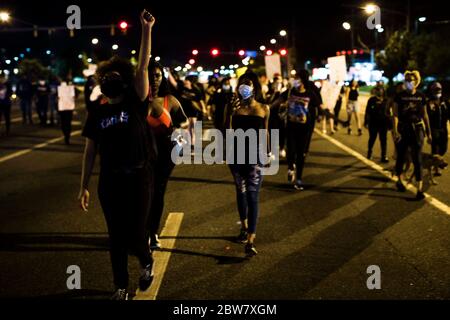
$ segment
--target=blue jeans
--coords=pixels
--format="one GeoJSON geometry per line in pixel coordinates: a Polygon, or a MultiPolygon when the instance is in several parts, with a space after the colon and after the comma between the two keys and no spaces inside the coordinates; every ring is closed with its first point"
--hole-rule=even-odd
{"type": "Polygon", "coordinates": [[[257,165],[228,165],[233,176],[235,183],[238,209],[241,221],[248,219],[248,233],[255,234],[258,217],[258,210],[259,194],[263,178],[262,179],[261,168],[257,165]]]}

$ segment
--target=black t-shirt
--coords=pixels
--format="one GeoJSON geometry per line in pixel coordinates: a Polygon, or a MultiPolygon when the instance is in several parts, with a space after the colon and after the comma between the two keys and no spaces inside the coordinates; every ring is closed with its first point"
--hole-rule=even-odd
{"type": "Polygon", "coordinates": [[[351,101],[357,101],[359,96],[359,93],[357,89],[355,89],[351,88],[349,94],[349,98],[347,98],[351,101]]]}
{"type": "Polygon", "coordinates": [[[403,91],[395,96],[394,101],[398,107],[397,115],[399,120],[399,127],[406,125],[419,123],[423,120],[426,101],[425,97],[422,93],[418,92],[414,94],[408,93],[407,91],[403,91]]]}
{"type": "Polygon", "coordinates": [[[429,101],[427,104],[427,112],[429,117],[430,125],[432,130],[447,131],[447,124],[450,119],[450,109],[446,102],[442,101],[437,104],[433,102],[429,101]]]}
{"type": "Polygon", "coordinates": [[[140,168],[146,165],[149,161],[149,147],[148,130],[146,120],[148,112],[148,99],[142,102],[135,94],[129,94],[121,103],[112,105],[107,103],[105,104],[96,103],[89,111],[85,126],[82,135],[93,140],[97,143],[100,156],[102,169],[110,169],[114,170],[140,168]]]}
{"type": "Polygon", "coordinates": [[[376,97],[371,97],[368,101],[366,112],[365,122],[368,124],[387,124],[388,119],[387,114],[387,106],[386,99],[379,99],[376,97]]]}

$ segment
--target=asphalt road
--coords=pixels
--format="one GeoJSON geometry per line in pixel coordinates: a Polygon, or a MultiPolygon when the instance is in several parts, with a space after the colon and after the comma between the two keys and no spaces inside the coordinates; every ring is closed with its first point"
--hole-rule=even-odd
{"type": "MultiPolygon", "coordinates": [[[[232,241],[239,231],[234,189],[230,172],[225,165],[183,165],[176,167],[168,186],[164,220],[169,212],[183,212],[184,216],[178,234],[170,239],[163,237],[163,241],[175,240],[175,247],[162,251],[171,255],[156,299],[450,299],[450,212],[430,202],[415,202],[413,193],[399,194],[389,179],[320,135],[315,133],[305,171],[306,190],[300,193],[287,184],[285,163],[281,163],[279,175],[265,177],[261,194],[260,215],[256,244],[260,254],[251,260],[244,258],[243,246],[232,241]],[[373,265],[379,266],[381,273],[381,290],[368,290],[366,283],[368,277],[367,268],[373,265]]],[[[84,140],[77,134],[72,139],[72,146],[64,145],[62,139],[50,144],[41,144],[63,135],[56,127],[22,126],[20,121],[13,124],[11,135],[0,140],[0,297],[80,298],[101,299],[109,297],[113,289],[107,242],[106,227],[95,191],[98,174],[96,167],[92,183],[92,203],[88,214],[80,212],[76,199],[78,191],[84,140]],[[67,267],[75,264],[81,268],[81,290],[67,290],[67,267]],[[29,148],[28,153],[16,154],[29,148]]],[[[445,205],[450,205],[450,179],[448,170],[439,180],[439,186],[427,186],[427,192],[445,205]]],[[[342,128],[333,138],[359,153],[365,155],[368,136],[366,131],[362,137],[348,136],[342,128]]],[[[130,257],[131,286],[136,287],[139,270],[137,260],[130,257]]],[[[75,115],[74,131],[79,130],[84,117],[83,107],[75,115]]],[[[379,156],[378,144],[373,155],[379,156]]],[[[392,163],[385,166],[387,171],[392,167],[392,163]]]]}

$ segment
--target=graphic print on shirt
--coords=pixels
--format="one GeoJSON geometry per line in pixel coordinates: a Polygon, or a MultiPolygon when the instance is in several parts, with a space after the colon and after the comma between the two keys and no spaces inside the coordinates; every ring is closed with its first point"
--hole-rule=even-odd
{"type": "Polygon", "coordinates": [[[290,96],[288,102],[288,120],[292,122],[301,123],[303,124],[307,122],[307,117],[309,113],[309,108],[308,110],[310,99],[309,97],[290,96]]]}
{"type": "Polygon", "coordinates": [[[112,126],[122,123],[128,123],[129,117],[128,113],[123,111],[119,114],[121,115],[115,115],[101,120],[100,124],[102,129],[105,129],[112,126]]]}

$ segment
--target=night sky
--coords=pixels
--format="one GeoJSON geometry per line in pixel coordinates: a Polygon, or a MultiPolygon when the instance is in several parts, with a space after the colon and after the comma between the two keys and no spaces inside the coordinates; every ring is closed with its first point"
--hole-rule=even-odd
{"type": "MultiPolygon", "coordinates": [[[[206,55],[198,57],[207,64],[211,62],[208,52],[213,47],[217,47],[224,51],[236,52],[240,49],[256,50],[262,43],[269,47],[269,39],[276,37],[281,29],[286,29],[291,37],[295,33],[300,60],[309,59],[317,63],[339,50],[350,49],[350,34],[342,28],[342,22],[351,20],[353,10],[356,32],[369,47],[374,41],[374,32],[365,28],[365,15],[359,7],[368,2],[362,1],[267,1],[198,1],[192,2],[166,1],[87,1],[2,1],[0,8],[9,10],[13,16],[40,26],[64,26],[67,18],[66,9],[69,4],[78,4],[82,11],[82,25],[116,24],[123,19],[133,24],[125,37],[119,33],[113,40],[109,34],[109,30],[101,31],[82,30],[73,38],[69,38],[68,33],[61,31],[51,36],[41,34],[37,39],[32,37],[32,33],[0,33],[0,48],[5,48],[8,55],[15,55],[23,51],[25,47],[44,49],[48,47],[55,51],[85,51],[89,54],[96,54],[89,41],[93,37],[100,38],[102,46],[110,48],[112,43],[117,43],[128,54],[131,49],[137,49],[139,36],[138,19],[139,11],[146,6],[158,20],[154,30],[154,40],[153,53],[163,58],[163,62],[176,61],[183,64],[190,58],[192,49],[197,48],[206,55]]],[[[441,1],[422,1],[412,0],[412,17],[427,16],[429,20],[442,20],[449,19],[450,14],[444,10],[437,10],[440,6],[441,1]]],[[[385,13],[382,17],[382,23],[388,30],[404,25],[405,17],[385,13]]],[[[407,0],[376,1],[379,6],[406,12],[407,0]]],[[[219,58],[214,63],[238,63],[238,55],[219,58]]],[[[20,27],[26,26],[16,21],[13,26],[20,27]]]]}

